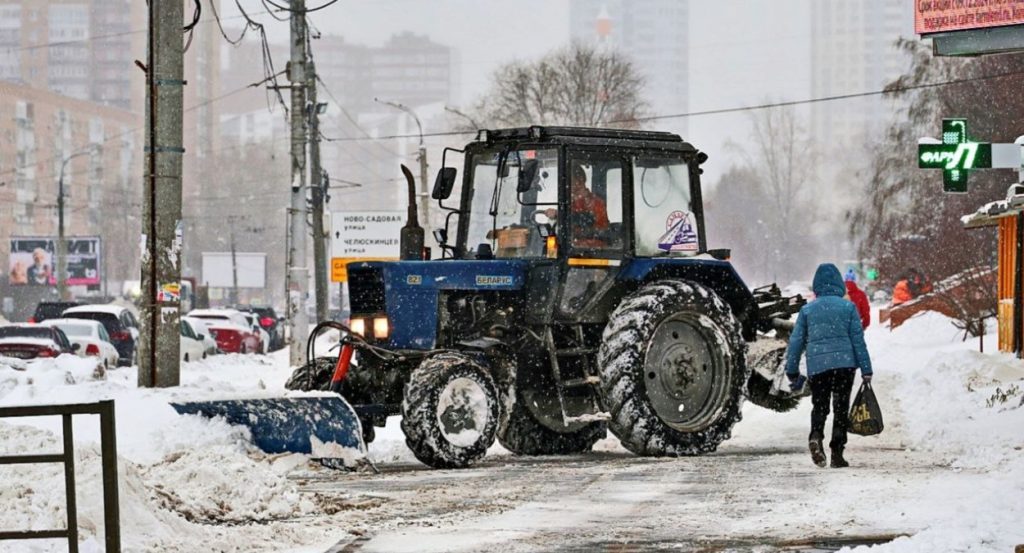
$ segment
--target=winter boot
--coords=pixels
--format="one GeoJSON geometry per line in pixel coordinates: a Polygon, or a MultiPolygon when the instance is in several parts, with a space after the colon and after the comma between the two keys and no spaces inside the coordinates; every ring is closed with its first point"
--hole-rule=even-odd
{"type": "Polygon", "coordinates": [[[844,468],[849,466],[849,463],[844,459],[843,454],[843,448],[831,448],[831,459],[830,466],[833,468],[844,468]]]}
{"type": "Polygon", "coordinates": [[[826,466],[826,456],[824,452],[821,440],[813,440],[809,442],[809,448],[814,464],[823,468],[826,466]]]}

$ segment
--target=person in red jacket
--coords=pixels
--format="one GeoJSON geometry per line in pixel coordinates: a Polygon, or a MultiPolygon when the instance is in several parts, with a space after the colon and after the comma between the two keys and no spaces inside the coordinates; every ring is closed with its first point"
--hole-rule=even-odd
{"type": "Polygon", "coordinates": [[[862,323],[862,328],[866,329],[870,324],[870,306],[866,294],[856,285],[856,274],[851,270],[844,275],[845,284],[848,298],[856,307],[862,323]]]}

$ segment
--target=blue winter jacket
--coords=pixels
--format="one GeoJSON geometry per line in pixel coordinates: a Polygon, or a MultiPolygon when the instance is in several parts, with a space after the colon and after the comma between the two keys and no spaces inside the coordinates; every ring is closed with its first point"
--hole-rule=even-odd
{"type": "Polygon", "coordinates": [[[800,312],[789,342],[787,353],[786,370],[787,375],[794,377],[798,374],[800,356],[806,352],[808,376],[813,376],[835,368],[859,368],[862,375],[872,375],[872,368],[864,338],[862,324],[855,305],[844,298],[846,290],[839,268],[832,264],[820,264],[816,271],[812,286],[816,299],[804,306],[800,312]]]}

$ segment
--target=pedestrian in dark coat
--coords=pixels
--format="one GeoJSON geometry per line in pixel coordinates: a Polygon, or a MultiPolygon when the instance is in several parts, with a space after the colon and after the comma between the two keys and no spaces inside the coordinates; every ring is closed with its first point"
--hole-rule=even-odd
{"type": "Polygon", "coordinates": [[[849,299],[856,307],[862,323],[862,328],[865,329],[870,325],[870,306],[866,294],[856,285],[856,275],[849,271],[844,277],[847,295],[849,299]]]}
{"type": "Polygon", "coordinates": [[[812,287],[816,299],[804,306],[799,313],[787,350],[786,373],[792,383],[798,380],[800,356],[806,353],[808,378],[812,394],[811,431],[809,437],[809,447],[813,462],[823,468],[827,460],[823,449],[824,429],[831,405],[833,412],[833,425],[830,446],[832,456],[831,467],[838,468],[849,466],[843,455],[847,439],[849,403],[856,371],[859,367],[864,382],[871,381],[872,368],[864,337],[861,319],[855,305],[843,298],[846,291],[841,273],[834,264],[820,264],[815,274],[812,287]]]}

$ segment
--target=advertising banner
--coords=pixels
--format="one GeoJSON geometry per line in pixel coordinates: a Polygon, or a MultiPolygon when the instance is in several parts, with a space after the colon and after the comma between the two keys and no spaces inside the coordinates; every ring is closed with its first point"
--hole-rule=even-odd
{"type": "Polygon", "coordinates": [[[915,16],[915,32],[920,35],[1024,24],[1024,0],[914,0],[915,16]]]}
{"type": "MultiPolygon", "coordinates": [[[[47,237],[11,237],[8,272],[10,285],[56,286],[56,239],[47,237]]],[[[67,237],[67,285],[72,286],[80,285],[97,286],[101,284],[100,262],[101,242],[99,237],[67,237]]]]}

